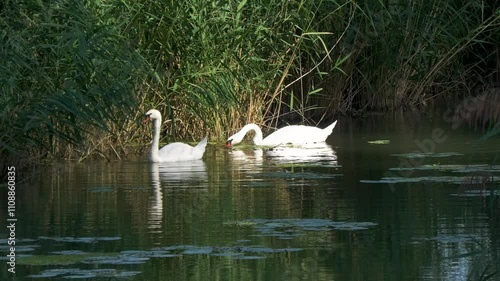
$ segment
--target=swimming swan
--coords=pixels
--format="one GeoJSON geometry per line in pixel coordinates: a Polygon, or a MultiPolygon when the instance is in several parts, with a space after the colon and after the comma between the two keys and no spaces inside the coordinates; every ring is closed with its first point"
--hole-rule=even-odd
{"type": "Polygon", "coordinates": [[[282,144],[307,144],[312,143],[325,142],[326,138],[330,135],[337,122],[337,120],[324,129],[316,128],[318,127],[299,125],[292,125],[284,127],[272,133],[264,139],[263,138],[262,132],[258,125],[254,124],[247,124],[237,133],[229,137],[226,142],[226,147],[240,143],[248,131],[255,130],[255,136],[253,140],[255,145],[264,146],[274,146],[282,144]]]}
{"type": "Polygon", "coordinates": [[[194,147],[180,142],[171,143],[159,149],[160,129],[162,122],[161,114],[158,110],[152,109],[145,114],[145,120],[142,122],[145,123],[151,120],[153,124],[153,138],[148,158],[150,162],[169,162],[184,161],[197,160],[202,158],[207,144],[207,136],[194,147]]]}

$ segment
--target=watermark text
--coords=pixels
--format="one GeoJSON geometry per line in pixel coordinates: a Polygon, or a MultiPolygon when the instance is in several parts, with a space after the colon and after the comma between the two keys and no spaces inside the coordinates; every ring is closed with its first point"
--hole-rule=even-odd
{"type": "Polygon", "coordinates": [[[8,199],[7,206],[7,220],[8,238],[7,242],[8,246],[7,262],[8,271],[15,274],[16,258],[16,224],[17,220],[16,215],[16,170],[14,166],[8,166],[7,179],[8,192],[7,201],[8,199]]]}

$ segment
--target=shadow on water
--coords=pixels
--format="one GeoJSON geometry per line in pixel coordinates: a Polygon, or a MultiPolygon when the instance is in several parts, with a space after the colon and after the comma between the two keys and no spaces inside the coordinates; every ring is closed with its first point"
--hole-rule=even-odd
{"type": "MultiPolygon", "coordinates": [[[[360,120],[341,121],[327,144],[304,147],[284,146],[269,148],[248,147],[228,149],[218,145],[209,146],[203,161],[163,164],[152,164],[142,161],[70,163],[49,165],[35,180],[19,188],[17,200],[18,215],[16,276],[20,278],[60,280],[70,278],[94,280],[333,280],[486,280],[496,280],[499,244],[498,180],[500,170],[494,160],[499,151],[497,143],[484,142],[473,148],[480,134],[429,119],[391,119],[386,116],[360,120]],[[443,131],[438,142],[430,142],[437,127],[443,131]]],[[[0,230],[0,251],[8,251],[5,230],[0,230]]],[[[1,270],[1,280],[11,280],[13,275],[1,270]]],[[[6,202],[0,202],[2,215],[6,202]]],[[[0,190],[3,199],[6,190],[0,190]]]]}

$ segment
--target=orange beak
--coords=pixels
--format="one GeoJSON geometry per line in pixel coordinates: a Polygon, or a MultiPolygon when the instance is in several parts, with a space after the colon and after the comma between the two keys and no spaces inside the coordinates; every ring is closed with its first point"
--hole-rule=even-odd
{"type": "Polygon", "coordinates": [[[228,142],[227,140],[224,146],[227,148],[230,148],[231,146],[231,144],[232,140],[228,140],[228,142]]]}
{"type": "Polygon", "coordinates": [[[150,116],[148,114],[143,121],[143,123],[145,123],[149,121],[150,120],[150,116]]]}

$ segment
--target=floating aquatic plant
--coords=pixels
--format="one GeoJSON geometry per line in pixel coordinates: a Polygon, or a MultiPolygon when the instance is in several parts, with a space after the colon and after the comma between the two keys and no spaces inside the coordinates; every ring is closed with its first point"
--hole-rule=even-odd
{"type": "Polygon", "coordinates": [[[415,241],[435,241],[441,243],[455,243],[472,242],[476,241],[480,239],[480,237],[476,235],[464,234],[441,234],[436,236],[428,238],[414,238],[415,241]]]}
{"type": "Polygon", "coordinates": [[[262,178],[271,178],[292,179],[314,180],[321,179],[332,179],[340,177],[342,174],[333,173],[325,174],[302,172],[304,173],[288,172],[267,172],[265,173],[261,173],[254,175],[255,177],[262,178]]]}
{"type": "Polygon", "coordinates": [[[412,167],[401,167],[391,168],[388,170],[399,171],[421,170],[426,171],[430,170],[443,171],[448,171],[460,173],[481,172],[500,172],[500,165],[476,164],[472,165],[454,164],[433,164],[431,165],[424,165],[412,167]]]}
{"type": "MultiPolygon", "coordinates": [[[[35,245],[29,244],[31,245],[16,245],[16,252],[20,253],[23,252],[23,253],[27,252],[31,252],[35,250],[35,248],[41,247],[39,245],[35,245]]],[[[0,251],[5,252],[10,249],[11,246],[6,243],[0,246],[0,251]]],[[[3,259],[3,256],[0,256],[0,259],[3,259]]]]}
{"type": "Polygon", "coordinates": [[[452,196],[461,197],[483,197],[496,196],[500,196],[500,190],[494,190],[480,189],[476,189],[474,190],[466,190],[460,193],[456,193],[450,195],[452,196]]]}
{"type": "Polygon", "coordinates": [[[51,240],[59,242],[83,243],[94,243],[100,241],[114,241],[121,240],[121,238],[119,237],[76,237],[78,238],[72,237],[50,237],[42,236],[38,238],[40,239],[47,240],[51,240]]]}
{"type": "Polygon", "coordinates": [[[102,187],[92,187],[90,190],[90,192],[95,193],[99,193],[112,192],[113,190],[113,188],[111,187],[104,186],[102,187]]]}
{"type": "Polygon", "coordinates": [[[374,141],[369,141],[366,143],[380,145],[390,144],[390,140],[372,140],[374,141]]]}
{"type": "MultiPolygon", "coordinates": [[[[180,245],[176,246],[170,246],[158,248],[153,249],[153,251],[170,251],[174,253],[179,253],[179,255],[200,255],[223,256],[241,256],[247,253],[254,253],[252,254],[261,253],[259,254],[273,253],[294,252],[303,250],[300,248],[273,248],[256,245],[257,246],[232,246],[214,247],[206,246],[184,245],[180,245]]],[[[249,239],[244,241],[250,241],[249,239]]]]}
{"type": "Polygon", "coordinates": [[[268,187],[272,186],[269,182],[261,181],[257,181],[253,180],[249,182],[246,184],[250,187],[252,187],[259,188],[268,187]]]}
{"type": "Polygon", "coordinates": [[[123,265],[142,264],[149,260],[151,258],[147,257],[140,257],[124,255],[121,255],[117,256],[102,256],[104,257],[99,256],[86,259],[82,261],[83,263],[92,264],[106,264],[123,265]]]}
{"type": "Polygon", "coordinates": [[[213,252],[215,250],[211,247],[210,247],[204,246],[206,247],[194,247],[190,249],[186,249],[183,253],[184,254],[195,254],[193,255],[202,254],[209,254],[213,252]]]}
{"type": "Polygon", "coordinates": [[[62,251],[56,251],[52,252],[52,254],[61,255],[85,255],[90,253],[78,250],[64,250],[62,251]]]}
{"type": "Polygon", "coordinates": [[[106,257],[110,256],[113,257],[118,255],[118,253],[85,253],[77,251],[72,251],[73,253],[63,254],[59,253],[48,255],[34,255],[27,257],[19,257],[17,262],[21,265],[42,266],[65,265],[70,265],[80,263],[87,259],[95,257],[106,257]]]}
{"type": "Polygon", "coordinates": [[[402,158],[428,158],[426,157],[435,158],[440,158],[458,156],[462,156],[465,154],[455,152],[439,153],[433,153],[429,152],[427,153],[421,152],[423,153],[416,152],[412,152],[414,153],[396,154],[391,154],[391,156],[394,156],[402,158]]]}
{"type": "Polygon", "coordinates": [[[302,161],[282,162],[276,163],[274,166],[278,168],[308,168],[315,167],[336,168],[340,168],[343,166],[334,161],[327,160],[321,159],[316,160],[318,161],[302,161]]]}
{"type": "Polygon", "coordinates": [[[277,237],[281,239],[292,239],[299,236],[305,235],[306,232],[311,231],[319,231],[342,230],[353,231],[366,230],[377,225],[376,223],[370,222],[350,222],[334,221],[326,219],[252,219],[248,220],[239,221],[227,223],[239,226],[250,226],[256,229],[260,234],[252,236],[266,236],[277,237]]]}
{"type": "MultiPolygon", "coordinates": [[[[360,183],[379,184],[385,184],[406,183],[442,183],[461,184],[465,182],[470,181],[469,177],[445,176],[426,176],[422,177],[384,177],[379,180],[360,180],[360,183]]],[[[491,181],[500,181],[500,177],[495,177],[491,176],[491,181]]]]}
{"type": "Polygon", "coordinates": [[[236,256],[233,258],[243,260],[253,260],[265,258],[261,256],[236,256]]]}
{"type": "Polygon", "coordinates": [[[59,277],[73,279],[100,278],[122,278],[135,276],[141,273],[140,271],[131,271],[112,269],[90,269],[68,268],[63,268],[59,269],[51,269],[45,270],[35,275],[29,275],[28,278],[50,278],[59,277]]]}

